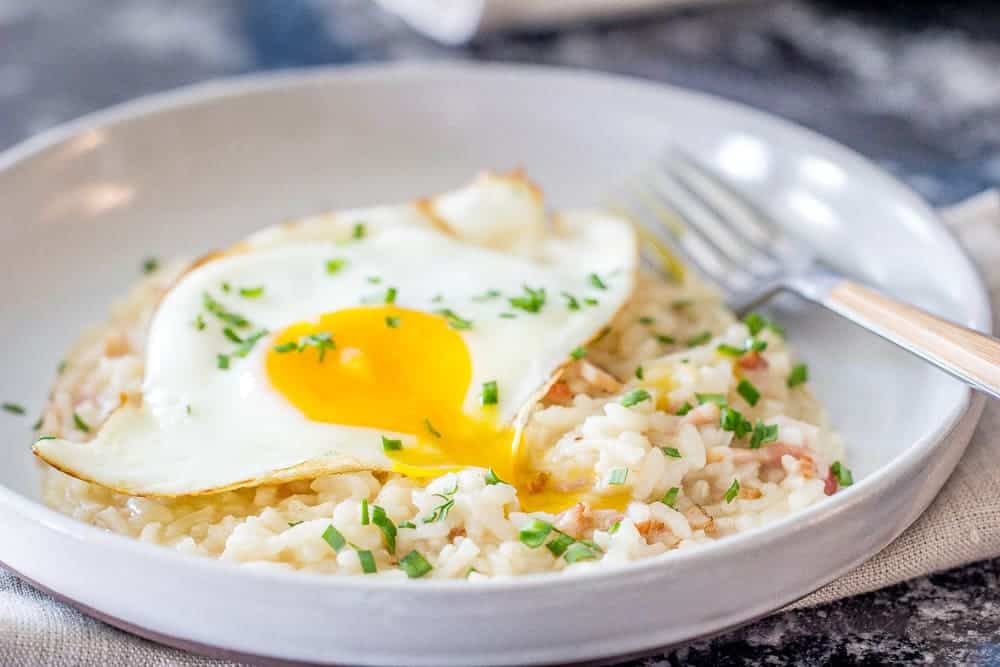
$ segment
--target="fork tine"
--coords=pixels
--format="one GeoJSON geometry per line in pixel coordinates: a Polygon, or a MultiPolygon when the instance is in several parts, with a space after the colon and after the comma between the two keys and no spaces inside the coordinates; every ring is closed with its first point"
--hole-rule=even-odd
{"type": "Polygon", "coordinates": [[[781,264],[783,256],[789,253],[797,253],[800,249],[795,242],[788,238],[757,205],[724,180],[716,175],[683,150],[673,146],[667,153],[674,177],[708,208],[713,210],[716,216],[757,252],[777,264],[781,264]]]}

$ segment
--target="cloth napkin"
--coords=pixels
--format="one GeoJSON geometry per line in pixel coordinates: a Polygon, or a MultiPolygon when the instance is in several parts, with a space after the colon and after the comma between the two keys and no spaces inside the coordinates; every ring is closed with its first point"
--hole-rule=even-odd
{"type": "MultiPolygon", "coordinates": [[[[792,608],[816,605],[885,587],[912,578],[982,559],[1000,556],[1000,476],[995,471],[996,460],[1000,460],[1000,401],[988,402],[981,421],[966,452],[950,479],[925,513],[890,546],[858,568],[794,604],[792,608]]],[[[239,663],[204,658],[160,646],[109,627],[30,587],[9,572],[0,568],[0,666],[13,667],[102,665],[155,667],[173,665],[196,667],[231,667],[239,663]]],[[[989,286],[994,303],[1000,303],[1000,194],[990,191],[943,212],[944,218],[974,255],[989,286]]],[[[1000,317],[993,324],[1000,331],[1000,317]]]]}
{"type": "Polygon", "coordinates": [[[707,0],[377,0],[382,7],[399,15],[417,30],[441,42],[455,44],[466,42],[479,33],[506,29],[541,28],[579,21],[619,16],[635,15],[652,10],[703,3],[707,0]]]}

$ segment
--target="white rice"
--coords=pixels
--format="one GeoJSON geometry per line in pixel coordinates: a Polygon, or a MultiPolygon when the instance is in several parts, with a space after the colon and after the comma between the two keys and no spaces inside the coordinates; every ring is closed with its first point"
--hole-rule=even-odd
{"type": "MultiPolygon", "coordinates": [[[[589,348],[586,360],[614,375],[591,377],[581,363],[567,375],[568,404],[539,407],[526,431],[526,445],[534,464],[557,480],[587,474],[598,481],[598,492],[627,492],[630,499],[624,512],[579,505],[556,516],[520,511],[516,489],[506,484],[486,484],[484,470],[471,469],[442,476],[426,484],[394,474],[353,473],[184,499],[141,498],[119,494],[45,468],[44,495],[47,504],[83,522],[186,553],[252,566],[338,574],[362,574],[357,548],[372,551],[380,576],[407,578],[397,564],[401,556],[416,549],[434,568],[425,576],[439,578],[502,576],[557,570],[575,571],[639,559],[708,542],[779,519],[823,499],[828,467],[845,456],[841,442],[805,384],[790,389],[786,382],[795,362],[782,337],[768,328],[759,333],[767,368],[734,370],[736,359],[716,352],[720,342],[742,347],[750,332],[724,308],[715,292],[689,276],[681,285],[644,278],[632,303],[614,322],[609,333],[589,348]],[[721,394],[749,420],[779,425],[779,441],[754,450],[720,427],[718,407],[708,402],[682,417],[673,413],[685,402],[698,406],[695,394],[721,394]],[[530,547],[520,540],[518,531],[534,518],[555,525],[548,542],[563,533],[587,546],[581,550],[595,557],[571,563],[542,546],[530,547]],[[399,527],[395,552],[390,554],[380,527],[361,523],[361,500],[380,506],[399,527]],[[736,391],[740,376],[750,380],[762,396],[754,408],[736,391]],[[355,547],[335,550],[321,537],[331,524],[355,547]],[[632,407],[622,406],[622,396],[642,385],[653,397],[632,407]],[[443,520],[424,522],[442,502],[441,493],[455,501],[443,520]],[[688,349],[685,342],[707,330],[711,341],[688,349]],[[612,472],[628,469],[624,485],[608,485],[612,472]],[[673,508],[661,501],[673,486],[678,489],[673,508]],[[674,447],[681,457],[666,456],[663,447],[674,447]],[[635,377],[641,364],[643,382],[635,377]]],[[[109,321],[85,333],[68,356],[45,411],[41,433],[86,441],[121,402],[121,395],[141,392],[145,329],[161,295],[186,266],[179,262],[147,277],[113,308],[109,321]],[[74,413],[91,429],[81,431],[74,413]]]]}

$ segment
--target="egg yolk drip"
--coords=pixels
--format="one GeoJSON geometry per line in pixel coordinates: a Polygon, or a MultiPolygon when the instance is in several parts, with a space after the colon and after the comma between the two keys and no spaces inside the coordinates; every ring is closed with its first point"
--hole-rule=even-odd
{"type": "MultiPolygon", "coordinates": [[[[425,479],[472,466],[491,469],[504,481],[517,487],[522,507],[527,510],[559,511],[573,505],[582,495],[532,488],[531,481],[536,477],[514,461],[514,429],[499,422],[495,405],[480,406],[473,415],[463,410],[472,380],[472,361],[463,337],[440,316],[390,305],[350,308],[322,315],[318,321],[295,323],[279,333],[266,357],[266,372],[273,387],[311,420],[381,430],[392,440],[395,432],[413,435],[418,439],[397,449],[385,448],[396,472],[425,479]]],[[[623,505],[621,498],[612,504],[623,505]]]]}

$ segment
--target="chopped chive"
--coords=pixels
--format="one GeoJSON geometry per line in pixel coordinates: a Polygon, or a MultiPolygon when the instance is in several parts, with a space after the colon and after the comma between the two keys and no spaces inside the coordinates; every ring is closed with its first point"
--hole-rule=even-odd
{"type": "Polygon", "coordinates": [[[560,293],[566,300],[566,305],[569,310],[573,311],[580,310],[581,306],[579,300],[571,294],[564,291],[560,293]]]}
{"type": "Polygon", "coordinates": [[[583,346],[579,346],[571,351],[570,355],[573,359],[578,360],[583,359],[586,355],[586,350],[583,346]]]}
{"type": "Polygon", "coordinates": [[[190,416],[191,414],[192,416],[192,408],[190,404],[187,404],[185,407],[186,414],[190,416]]]}
{"type": "Polygon", "coordinates": [[[675,413],[678,416],[683,416],[689,413],[693,408],[690,402],[685,401],[678,409],[675,413]]]}
{"type": "Polygon", "coordinates": [[[481,403],[483,405],[496,405],[498,402],[498,385],[496,381],[492,381],[484,382],[482,386],[481,403]]]}
{"type": "Polygon", "coordinates": [[[444,317],[447,321],[450,327],[457,330],[466,330],[472,328],[473,322],[463,318],[450,309],[441,309],[435,312],[444,317]]]}
{"type": "Polygon", "coordinates": [[[142,263],[142,270],[144,274],[148,275],[158,270],[160,264],[158,259],[154,257],[150,257],[145,259],[142,263]]]}
{"type": "Polygon", "coordinates": [[[294,342],[288,342],[274,346],[274,351],[278,353],[286,353],[294,351],[298,349],[298,344],[294,342]]]}
{"type": "Polygon", "coordinates": [[[425,575],[433,569],[430,564],[419,551],[414,550],[410,552],[399,561],[400,568],[406,573],[409,578],[419,578],[425,575]]]}
{"type": "Polygon", "coordinates": [[[508,301],[512,307],[523,310],[530,313],[539,313],[546,301],[546,292],[544,288],[533,288],[523,285],[524,295],[516,297],[510,297],[508,301]]]}
{"type": "Polygon", "coordinates": [[[36,431],[40,430],[43,423],[43,420],[40,416],[32,426],[32,431],[36,431]]]}
{"type": "Polygon", "coordinates": [[[727,504],[732,502],[736,498],[739,493],[740,489],[740,485],[738,480],[734,479],[732,483],[726,492],[724,497],[727,504]]]}
{"type": "Polygon", "coordinates": [[[671,508],[675,508],[676,501],[680,490],[679,487],[671,487],[664,495],[661,500],[662,503],[671,508]]]}
{"type": "Polygon", "coordinates": [[[716,349],[719,354],[732,357],[741,357],[744,353],[744,348],[738,347],[723,343],[718,345],[716,349]]]}
{"type": "Polygon", "coordinates": [[[326,529],[322,535],[322,539],[335,551],[337,552],[346,545],[347,542],[344,536],[331,523],[326,529]]]}
{"type": "Polygon", "coordinates": [[[569,546],[575,542],[574,538],[566,534],[557,531],[558,535],[544,546],[557,558],[563,555],[569,546]]]}
{"type": "Polygon", "coordinates": [[[853,485],[853,476],[851,471],[839,461],[835,461],[830,468],[831,471],[837,479],[840,487],[845,487],[853,485]]]}
{"type": "Polygon", "coordinates": [[[675,311],[683,310],[693,305],[693,300],[684,299],[682,300],[676,300],[671,303],[671,309],[675,311]]]}
{"type": "Polygon", "coordinates": [[[655,323],[655,318],[648,316],[643,316],[638,318],[639,323],[647,326],[651,325],[655,323]]]}
{"type": "Polygon", "coordinates": [[[385,304],[394,304],[397,296],[398,291],[396,287],[388,287],[383,300],[385,304]]]}
{"type": "Polygon", "coordinates": [[[454,495],[458,489],[457,481],[455,486],[450,490],[444,493],[435,493],[434,496],[440,498],[443,502],[438,505],[433,509],[431,514],[423,519],[423,523],[432,523],[446,519],[450,511],[455,505],[454,495]]]}
{"type": "Polygon", "coordinates": [[[370,523],[369,501],[364,498],[361,501],[361,525],[369,525],[370,523]]]}
{"type": "Polygon", "coordinates": [[[391,554],[395,553],[396,545],[397,528],[388,516],[383,508],[374,504],[371,508],[371,522],[381,530],[387,550],[391,554]]]}
{"type": "Polygon", "coordinates": [[[676,339],[672,336],[664,334],[655,334],[654,336],[659,343],[666,345],[670,345],[675,343],[676,339]]]}
{"type": "Polygon", "coordinates": [[[778,430],[779,428],[777,424],[767,425],[760,420],[756,421],[749,445],[751,449],[756,449],[767,443],[774,442],[778,439],[778,430]]]}
{"type": "Polygon", "coordinates": [[[484,480],[487,485],[506,484],[496,473],[493,469],[494,468],[490,468],[484,478],[484,480]]]}
{"type": "Polygon", "coordinates": [[[231,287],[230,283],[226,282],[222,282],[221,287],[222,291],[228,293],[231,291],[231,287]]]}
{"type": "Polygon", "coordinates": [[[239,344],[243,343],[243,339],[230,327],[225,327],[223,330],[225,337],[232,342],[239,344]]]}
{"type": "Polygon", "coordinates": [[[741,438],[753,431],[753,424],[743,416],[740,412],[729,407],[722,407],[720,413],[720,427],[725,431],[733,432],[736,438],[741,438]]]}
{"type": "Polygon", "coordinates": [[[479,302],[483,302],[497,298],[501,296],[501,291],[494,289],[490,289],[481,295],[476,296],[472,297],[472,301],[479,302]]]}
{"type": "Polygon", "coordinates": [[[265,290],[264,286],[258,286],[256,287],[244,287],[239,289],[239,295],[248,299],[256,299],[263,295],[265,290]]]}
{"type": "Polygon", "coordinates": [[[396,316],[385,316],[385,322],[386,326],[390,328],[398,328],[400,324],[400,318],[396,316]]]}
{"type": "Polygon", "coordinates": [[[293,521],[287,522],[288,527],[294,527],[303,523],[304,522],[300,520],[298,521],[293,521]]]}
{"type": "Polygon", "coordinates": [[[327,349],[335,349],[336,345],[332,338],[332,334],[328,332],[319,332],[317,333],[301,337],[298,342],[298,350],[300,353],[309,347],[315,347],[318,351],[318,359],[321,364],[324,360],[327,349]]]}
{"type": "Polygon", "coordinates": [[[402,441],[399,439],[392,439],[388,438],[383,435],[381,438],[382,442],[383,451],[387,452],[392,451],[397,451],[403,449],[402,441]]]}
{"type": "Polygon", "coordinates": [[[62,374],[66,369],[68,365],[68,364],[65,360],[61,360],[57,366],[57,372],[58,374],[62,374]]]}
{"type": "Polygon", "coordinates": [[[598,289],[602,290],[606,290],[607,286],[597,273],[592,273],[588,275],[588,281],[590,285],[598,289]]]}
{"type": "Polygon", "coordinates": [[[611,471],[608,478],[608,485],[623,485],[627,478],[629,470],[628,468],[618,468],[611,471]]]}
{"type": "Polygon", "coordinates": [[[370,550],[357,549],[356,551],[363,573],[368,574],[377,573],[377,568],[376,563],[372,553],[370,550]]]}
{"type": "Polygon", "coordinates": [[[432,303],[439,303],[443,302],[444,298],[443,294],[438,293],[431,300],[432,303]]]}
{"type": "Polygon", "coordinates": [[[442,434],[437,430],[435,428],[429,419],[430,418],[424,418],[424,425],[428,432],[436,438],[441,438],[442,434]]]}
{"type": "Polygon", "coordinates": [[[740,380],[737,387],[737,391],[747,402],[751,406],[755,406],[758,402],[760,398],[760,392],[753,384],[744,378],[740,380]]]}
{"type": "Polygon", "coordinates": [[[55,436],[47,435],[42,435],[37,438],[37,441],[50,440],[56,439],[56,437],[55,436]]]}
{"type": "Polygon", "coordinates": [[[222,370],[229,369],[230,365],[230,356],[223,354],[217,354],[217,367],[222,370]]]}
{"type": "Polygon", "coordinates": [[[413,522],[409,521],[405,521],[398,524],[397,523],[397,528],[401,528],[414,529],[416,528],[416,526],[413,522]]]}
{"type": "Polygon", "coordinates": [[[686,344],[689,348],[702,345],[710,341],[712,337],[711,331],[705,331],[687,339],[686,344]]]}
{"type": "Polygon", "coordinates": [[[773,321],[755,312],[752,312],[745,316],[743,321],[749,329],[751,336],[755,336],[766,328],[770,329],[779,336],[784,337],[785,333],[784,329],[779,325],[773,321]]]}
{"type": "Polygon", "coordinates": [[[797,364],[792,370],[787,379],[787,385],[789,388],[793,388],[808,381],[808,368],[806,364],[797,364]]]}
{"type": "Polygon", "coordinates": [[[354,224],[352,230],[352,239],[356,240],[360,240],[366,237],[367,232],[365,224],[361,222],[354,224]]]}
{"type": "Polygon", "coordinates": [[[227,310],[221,303],[217,301],[209,294],[206,291],[203,295],[203,305],[206,310],[224,322],[238,328],[248,327],[250,323],[246,318],[236,313],[227,310]]]}
{"type": "Polygon", "coordinates": [[[268,334],[268,330],[260,330],[243,340],[242,344],[233,352],[233,355],[242,358],[247,356],[259,340],[268,334]]]}
{"type": "Polygon", "coordinates": [[[566,562],[572,564],[584,560],[592,560],[598,558],[598,553],[589,545],[581,541],[577,541],[570,545],[566,550],[564,554],[564,558],[566,562]]]}
{"type": "Polygon", "coordinates": [[[621,525],[621,520],[616,520],[607,530],[608,534],[615,534],[619,529],[621,525]]]}
{"type": "Polygon", "coordinates": [[[651,398],[650,394],[647,390],[640,388],[629,391],[622,397],[621,405],[627,408],[632,407],[651,398]]]}
{"type": "Polygon", "coordinates": [[[765,350],[768,344],[767,341],[761,340],[754,338],[748,338],[744,345],[745,352],[761,352],[765,350]]]}
{"type": "Polygon", "coordinates": [[[504,319],[514,319],[516,318],[516,314],[508,312],[502,312],[497,316],[504,319]]]}
{"type": "Polygon", "coordinates": [[[717,393],[699,393],[695,392],[695,397],[699,405],[707,403],[714,403],[720,406],[725,406],[727,402],[725,394],[717,393]]]}
{"type": "Polygon", "coordinates": [[[383,281],[380,277],[376,276],[370,276],[366,279],[368,283],[373,284],[379,284],[383,281]]]}
{"type": "Polygon", "coordinates": [[[17,415],[23,415],[27,412],[24,407],[18,404],[12,403],[4,403],[0,406],[4,410],[10,413],[17,415]]]}
{"type": "Polygon", "coordinates": [[[90,432],[91,429],[89,425],[80,417],[78,413],[73,412],[73,418],[74,424],[79,431],[86,432],[90,432]]]}
{"type": "Polygon", "coordinates": [[[325,262],[325,269],[327,274],[332,275],[337,273],[347,265],[347,260],[340,258],[333,259],[330,259],[325,262]]]}
{"type": "Polygon", "coordinates": [[[635,377],[639,380],[643,380],[644,378],[644,370],[642,366],[641,365],[636,367],[635,372],[635,377]]]}
{"type": "Polygon", "coordinates": [[[531,548],[536,548],[542,545],[553,528],[551,524],[537,519],[532,519],[522,527],[519,532],[519,539],[522,543],[531,548]]]}
{"type": "Polygon", "coordinates": [[[193,324],[197,331],[203,331],[206,327],[206,323],[202,314],[200,312],[196,317],[193,324]]]}
{"type": "Polygon", "coordinates": [[[662,447],[661,450],[666,456],[673,458],[681,458],[682,456],[677,448],[667,446],[669,447],[662,447]]]}
{"type": "Polygon", "coordinates": [[[584,303],[589,306],[595,306],[599,305],[599,300],[595,298],[591,297],[587,297],[583,299],[584,303]]]}

